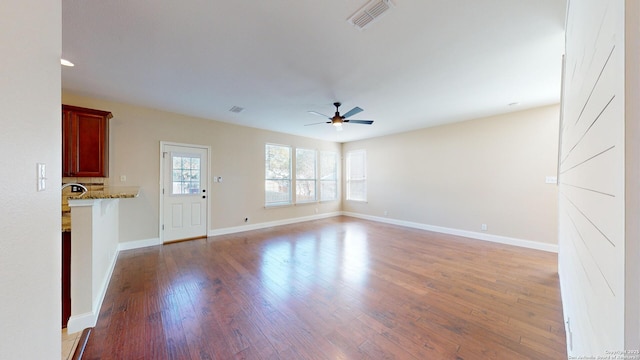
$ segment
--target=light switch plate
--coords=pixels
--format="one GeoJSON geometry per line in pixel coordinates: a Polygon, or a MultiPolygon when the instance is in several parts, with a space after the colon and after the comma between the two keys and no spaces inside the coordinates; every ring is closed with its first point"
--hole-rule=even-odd
{"type": "Polygon", "coordinates": [[[37,191],[44,191],[46,188],[46,165],[43,163],[37,163],[37,191]]]}
{"type": "Polygon", "coordinates": [[[546,176],[545,181],[545,183],[550,184],[556,184],[557,182],[557,176],[546,176]]]}

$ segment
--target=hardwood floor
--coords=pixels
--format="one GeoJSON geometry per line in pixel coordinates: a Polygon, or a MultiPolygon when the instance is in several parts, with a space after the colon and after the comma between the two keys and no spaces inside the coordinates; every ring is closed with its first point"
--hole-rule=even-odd
{"type": "Polygon", "coordinates": [[[317,221],[122,252],[119,257],[97,324],[88,342],[83,359],[473,359],[566,359],[564,328],[555,254],[491,243],[345,217],[337,217],[317,221]]]}

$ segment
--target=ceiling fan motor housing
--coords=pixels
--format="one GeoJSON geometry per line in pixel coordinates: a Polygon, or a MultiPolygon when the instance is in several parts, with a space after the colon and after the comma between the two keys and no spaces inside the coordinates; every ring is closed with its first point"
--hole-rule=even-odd
{"type": "MultiPolygon", "coordinates": [[[[363,109],[357,106],[347,112],[342,116],[339,111],[339,107],[341,106],[341,102],[336,102],[332,104],[336,107],[336,110],[333,117],[329,117],[326,115],[319,113],[315,111],[308,111],[310,113],[324,117],[331,121],[325,123],[334,125],[336,127],[341,127],[345,123],[350,123],[371,125],[373,122],[373,120],[355,120],[347,119],[354,115],[363,111],[363,109]]],[[[315,124],[307,124],[310,125],[317,125],[315,124]]],[[[320,122],[316,124],[321,124],[320,122]]]]}
{"type": "Polygon", "coordinates": [[[336,108],[336,111],[334,116],[331,120],[332,125],[338,127],[342,125],[344,118],[344,117],[340,115],[339,110],[339,106],[340,108],[341,104],[340,102],[336,102],[333,104],[336,108]]]}

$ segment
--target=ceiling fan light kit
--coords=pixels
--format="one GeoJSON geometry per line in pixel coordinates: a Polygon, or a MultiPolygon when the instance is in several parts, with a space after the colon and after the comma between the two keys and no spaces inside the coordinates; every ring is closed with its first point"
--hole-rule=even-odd
{"type": "Polygon", "coordinates": [[[335,102],[333,105],[337,108],[333,117],[329,117],[321,113],[314,111],[308,111],[309,113],[320,116],[324,117],[330,120],[330,121],[318,123],[314,123],[305,125],[305,126],[321,124],[325,123],[330,124],[334,126],[339,129],[342,127],[343,123],[349,123],[371,125],[375,121],[371,120],[353,120],[347,119],[354,115],[363,111],[363,109],[357,106],[350,110],[346,113],[344,115],[340,115],[339,110],[340,105],[341,107],[341,102],[335,102]]]}

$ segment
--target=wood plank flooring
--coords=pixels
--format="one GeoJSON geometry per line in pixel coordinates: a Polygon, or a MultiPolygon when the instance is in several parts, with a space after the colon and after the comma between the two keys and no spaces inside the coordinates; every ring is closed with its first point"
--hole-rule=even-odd
{"type": "Polygon", "coordinates": [[[346,217],[337,217],[273,228],[122,252],[119,256],[98,320],[86,347],[83,359],[465,359],[566,359],[565,337],[555,254],[468,239],[346,217]]]}

